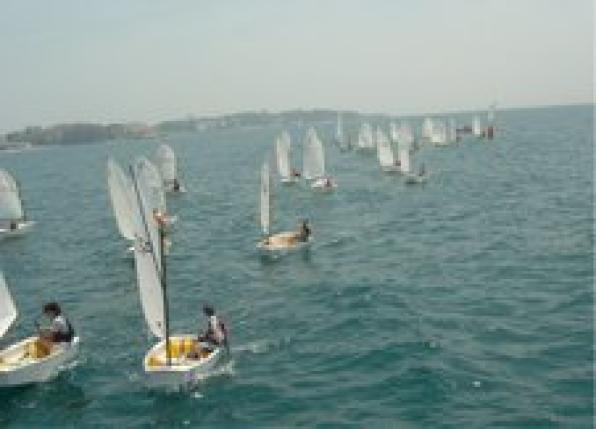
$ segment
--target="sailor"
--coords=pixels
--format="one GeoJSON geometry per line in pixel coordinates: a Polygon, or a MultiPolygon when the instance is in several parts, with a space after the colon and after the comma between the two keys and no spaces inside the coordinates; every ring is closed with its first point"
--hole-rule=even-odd
{"type": "Polygon", "coordinates": [[[10,220],[10,224],[9,226],[11,231],[15,231],[17,228],[17,222],[13,220],[11,222],[10,220]]]}
{"type": "Polygon", "coordinates": [[[52,320],[49,328],[39,329],[39,335],[41,343],[45,342],[51,349],[51,345],[57,343],[67,343],[71,342],[75,335],[74,330],[69,320],[64,316],[58,303],[54,302],[48,302],[43,307],[43,315],[52,320]]]}
{"type": "Polygon", "coordinates": [[[301,177],[301,173],[294,168],[293,167],[291,173],[292,177],[301,177]]]}
{"type": "Polygon", "coordinates": [[[297,239],[302,242],[307,242],[309,239],[311,234],[311,230],[309,226],[308,221],[309,220],[305,219],[301,222],[299,229],[299,231],[297,235],[297,239]]]}
{"type": "Polygon", "coordinates": [[[179,192],[180,190],[180,184],[178,180],[178,179],[175,178],[173,181],[173,186],[172,188],[174,192],[179,192]]]}
{"type": "Polygon", "coordinates": [[[161,212],[157,209],[153,209],[153,217],[160,227],[164,227],[167,226],[167,219],[165,214],[161,212]]]}
{"type": "Polygon", "coordinates": [[[198,342],[205,342],[214,346],[223,346],[228,350],[228,341],[226,328],[224,324],[217,316],[213,307],[209,305],[204,305],[203,311],[208,320],[208,326],[204,333],[198,335],[198,342]]]}

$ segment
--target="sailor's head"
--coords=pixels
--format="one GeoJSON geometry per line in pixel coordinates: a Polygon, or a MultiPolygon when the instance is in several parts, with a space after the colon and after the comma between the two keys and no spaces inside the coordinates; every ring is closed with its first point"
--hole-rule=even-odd
{"type": "Polygon", "coordinates": [[[208,305],[210,304],[205,304],[203,307],[203,311],[206,316],[210,317],[214,315],[215,315],[215,311],[213,307],[214,306],[208,305]]]}
{"type": "Polygon", "coordinates": [[[58,303],[54,302],[48,302],[50,303],[46,303],[43,307],[43,313],[48,316],[53,317],[55,317],[61,314],[61,309],[58,303]]]}

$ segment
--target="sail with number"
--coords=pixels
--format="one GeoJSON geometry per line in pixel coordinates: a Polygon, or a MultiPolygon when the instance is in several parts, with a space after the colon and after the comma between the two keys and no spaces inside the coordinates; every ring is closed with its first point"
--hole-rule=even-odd
{"type": "Polygon", "coordinates": [[[24,219],[24,213],[22,205],[18,186],[14,178],[9,173],[4,170],[0,170],[0,221],[4,220],[13,221],[24,219]]]}
{"type": "Polygon", "coordinates": [[[135,198],[134,191],[130,180],[117,163],[113,159],[108,159],[107,168],[108,187],[113,210],[119,232],[121,236],[129,240],[134,240],[135,236],[135,228],[134,223],[135,215],[133,202],[135,198]]]}
{"type": "Polygon", "coordinates": [[[0,338],[3,337],[10,328],[16,319],[18,314],[16,307],[6,283],[3,273],[0,270],[0,338]]]}
{"type": "Polygon", "coordinates": [[[325,176],[325,162],[323,145],[314,128],[310,127],[307,132],[303,147],[303,175],[305,179],[310,180],[320,178],[325,176]]]}
{"type": "Polygon", "coordinates": [[[278,173],[280,177],[284,180],[290,180],[291,178],[290,154],[291,148],[291,142],[290,135],[284,130],[276,140],[275,149],[276,149],[277,167],[278,173]]]}
{"type": "Polygon", "coordinates": [[[137,163],[133,169],[133,178],[136,197],[133,203],[135,211],[135,234],[136,240],[134,248],[135,263],[140,300],[147,325],[153,334],[160,339],[165,337],[165,319],[163,291],[161,281],[161,246],[158,225],[150,205],[149,186],[144,181],[143,163],[137,163]]]}
{"type": "Polygon", "coordinates": [[[177,178],[177,163],[176,156],[172,148],[169,145],[163,144],[158,147],[156,152],[155,163],[158,169],[163,180],[164,184],[172,184],[177,178]]]}
{"type": "Polygon", "coordinates": [[[265,161],[262,166],[261,171],[260,203],[260,219],[262,231],[265,236],[269,236],[270,232],[271,212],[271,184],[269,163],[265,161]]]}
{"type": "Polygon", "coordinates": [[[380,164],[382,168],[393,167],[395,162],[393,153],[389,139],[379,126],[376,130],[377,156],[380,164]]]}

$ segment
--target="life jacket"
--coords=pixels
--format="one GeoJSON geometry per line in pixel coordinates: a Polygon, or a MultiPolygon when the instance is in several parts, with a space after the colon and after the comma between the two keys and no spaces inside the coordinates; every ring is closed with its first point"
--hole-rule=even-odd
{"type": "Polygon", "coordinates": [[[70,343],[73,339],[75,335],[75,331],[70,322],[67,318],[63,316],[65,320],[67,328],[67,332],[56,332],[54,335],[54,342],[68,342],[70,343]]]}

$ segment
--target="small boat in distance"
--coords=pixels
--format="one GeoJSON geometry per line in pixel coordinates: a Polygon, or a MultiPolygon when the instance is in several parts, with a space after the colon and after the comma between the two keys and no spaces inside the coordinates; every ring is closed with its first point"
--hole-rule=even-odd
{"type": "Polygon", "coordinates": [[[273,234],[271,234],[272,206],[272,196],[269,164],[266,160],[261,167],[260,194],[260,223],[263,237],[257,244],[257,249],[266,254],[283,253],[289,251],[305,248],[310,245],[312,238],[310,230],[290,231],[273,234]]]}
{"type": "Polygon", "coordinates": [[[380,127],[377,127],[376,132],[377,156],[380,166],[383,172],[390,173],[399,173],[400,169],[399,164],[395,161],[397,161],[394,156],[390,141],[386,134],[382,131],[380,127]]]}
{"type": "Polygon", "coordinates": [[[479,117],[480,116],[475,115],[473,119],[472,132],[473,136],[479,138],[481,138],[483,134],[481,121],[479,117]]]}
{"type": "Polygon", "coordinates": [[[24,209],[19,187],[15,179],[5,170],[0,170],[0,239],[6,237],[14,237],[24,235],[35,223],[28,220],[24,209]]]}
{"type": "Polygon", "coordinates": [[[356,144],[356,150],[364,152],[371,151],[375,150],[375,145],[374,141],[373,130],[369,123],[363,123],[360,128],[356,144]]]}
{"type": "Polygon", "coordinates": [[[186,192],[186,188],[182,185],[178,176],[177,165],[177,159],[174,151],[168,144],[161,144],[157,149],[155,158],[155,162],[163,181],[164,191],[171,193],[182,193],[186,192]]]}
{"type": "MultiPolygon", "coordinates": [[[[50,381],[75,360],[78,354],[80,339],[76,336],[69,342],[54,343],[49,345],[41,342],[39,335],[33,335],[18,342],[0,351],[0,387],[19,386],[50,381]]],[[[0,271],[0,337],[4,336],[16,319],[18,314],[15,304],[8,288],[3,275],[0,271]]]]}
{"type": "Polygon", "coordinates": [[[336,189],[337,185],[331,176],[327,175],[325,169],[325,158],[323,144],[319,138],[314,128],[310,127],[307,131],[303,146],[303,176],[307,181],[311,181],[310,187],[315,190],[328,192],[336,189]]]}
{"type": "Polygon", "coordinates": [[[189,334],[170,335],[169,307],[167,291],[166,260],[164,253],[165,237],[165,228],[150,206],[150,189],[139,174],[138,165],[131,169],[132,179],[136,196],[135,204],[136,228],[134,253],[138,287],[142,310],[149,330],[159,341],[144,355],[143,366],[147,383],[150,387],[174,390],[193,385],[201,379],[209,375],[214,368],[221,362],[226,353],[224,347],[208,347],[198,341],[198,337],[189,334]]]}
{"type": "Polygon", "coordinates": [[[289,133],[285,130],[276,138],[275,145],[275,151],[277,163],[277,170],[283,184],[292,184],[296,183],[300,175],[299,173],[294,170],[291,166],[290,153],[291,155],[291,139],[289,133]]]}

